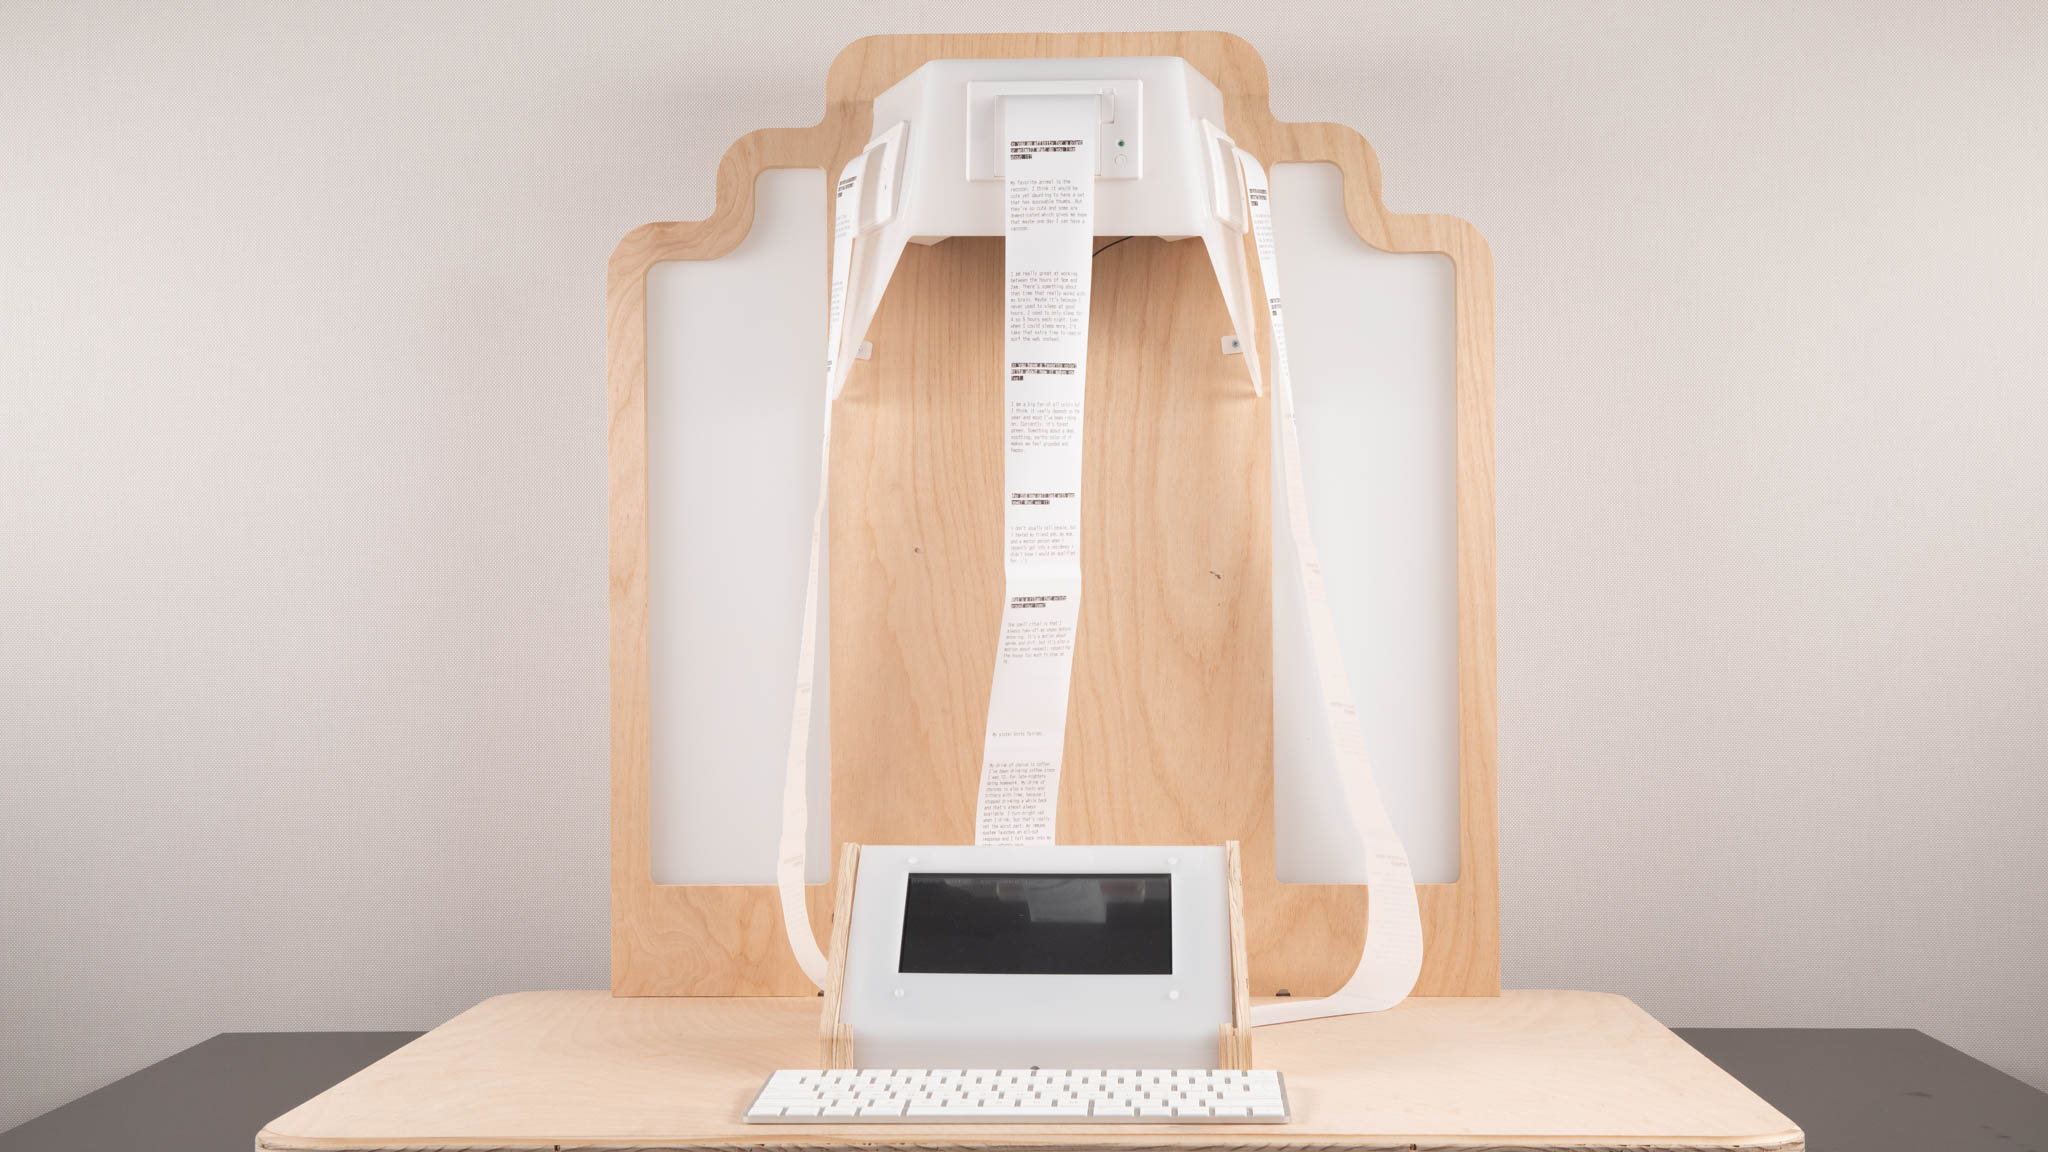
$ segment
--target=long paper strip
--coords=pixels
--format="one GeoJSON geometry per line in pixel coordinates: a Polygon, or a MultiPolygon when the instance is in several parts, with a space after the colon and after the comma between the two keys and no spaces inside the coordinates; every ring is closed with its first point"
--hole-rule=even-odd
{"type": "Polygon", "coordinates": [[[813,515],[803,620],[790,734],[785,766],[784,802],[778,852],[777,883],[786,935],[801,969],[822,988],[828,965],[810,924],[805,895],[808,761],[817,644],[818,592],[824,514],[828,492],[833,403],[844,380],[842,343],[858,211],[867,158],[865,153],[847,163],[835,192],[828,321],[827,359],[824,378],[824,412],[819,465],[819,492],[813,515]]]}
{"type": "Polygon", "coordinates": [[[976,844],[1051,844],[1053,839],[1081,585],[1079,541],[1082,432],[1091,275],[1099,96],[1011,96],[1001,101],[1006,192],[1005,475],[1005,560],[1006,594],[987,719],[976,819],[976,844]]]}
{"type": "Polygon", "coordinates": [[[1328,998],[1268,1003],[1252,1008],[1251,1021],[1254,1026],[1387,1009],[1407,997],[1419,976],[1423,952],[1418,903],[1407,854],[1388,817],[1368,767],[1363,731],[1344,669],[1325,583],[1312,536],[1301,467],[1299,437],[1287,355],[1269,182],[1262,166],[1241,148],[1237,152],[1250,202],[1250,217],[1269,309],[1272,337],[1272,372],[1287,510],[1284,533],[1277,522],[1274,545],[1292,554],[1295,583],[1288,597],[1276,589],[1276,607],[1287,601],[1301,606],[1310,636],[1323,707],[1318,742],[1334,757],[1349,812],[1365,851],[1368,894],[1366,937],[1357,967],[1345,984],[1328,998]]]}

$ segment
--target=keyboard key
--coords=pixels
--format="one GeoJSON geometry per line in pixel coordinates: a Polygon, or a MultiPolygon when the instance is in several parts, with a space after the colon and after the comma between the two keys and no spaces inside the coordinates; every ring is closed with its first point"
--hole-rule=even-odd
{"type": "Polygon", "coordinates": [[[1118,1104],[1106,1102],[1101,1102],[1094,1105],[1091,1115],[1099,1117],[1131,1117],[1136,1115],[1136,1109],[1126,1104],[1118,1104]]]}
{"type": "Polygon", "coordinates": [[[891,1117],[900,1116],[905,1112],[905,1101],[893,1101],[862,1105],[858,1114],[862,1117],[887,1116],[891,1117]]]}

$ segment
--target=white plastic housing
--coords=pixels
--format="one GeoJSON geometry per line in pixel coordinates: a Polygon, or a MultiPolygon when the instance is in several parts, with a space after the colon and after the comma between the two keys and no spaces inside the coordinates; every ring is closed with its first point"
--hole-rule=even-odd
{"type": "Polygon", "coordinates": [[[1004,192],[996,152],[993,106],[998,93],[1112,91],[1104,111],[1114,116],[1101,133],[1104,148],[1096,195],[1097,235],[1193,236],[1202,234],[1212,208],[1205,193],[1210,181],[1201,156],[1200,119],[1223,125],[1222,99],[1216,87],[1179,57],[931,61],[874,99],[874,123],[878,134],[899,122],[909,124],[908,162],[899,211],[915,223],[914,237],[993,236],[1004,233],[1004,192]],[[1126,163],[1115,164],[1116,140],[1125,140],[1126,163]]]}
{"type": "Polygon", "coordinates": [[[1215,1068],[1220,1027],[1231,1020],[1231,981],[1225,853],[1221,847],[1041,846],[862,846],[856,884],[840,1018],[852,1031],[854,1066],[868,1068],[1215,1068]],[[967,974],[898,971],[908,877],[912,873],[1165,873],[1172,877],[1172,974],[1165,975],[967,974]]]}
{"type": "Polygon", "coordinates": [[[874,98],[875,135],[867,147],[869,179],[857,217],[861,231],[850,271],[844,344],[831,352],[839,364],[863,341],[907,242],[933,243],[953,236],[1000,236],[1006,232],[1006,196],[1001,167],[994,155],[999,102],[1090,92],[1102,95],[1098,132],[1102,141],[1094,199],[1096,236],[1202,237],[1222,289],[1255,389],[1263,385],[1256,347],[1249,338],[1254,314],[1242,237],[1247,227],[1242,206],[1243,193],[1217,87],[1178,57],[931,61],[874,98]]]}

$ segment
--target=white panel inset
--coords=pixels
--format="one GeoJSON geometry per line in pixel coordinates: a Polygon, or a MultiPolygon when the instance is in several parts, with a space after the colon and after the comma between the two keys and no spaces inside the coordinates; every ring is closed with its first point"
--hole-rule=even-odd
{"type": "MultiPolygon", "coordinates": [[[[716,260],[661,262],[648,272],[646,299],[651,705],[651,851],[653,880],[662,884],[774,884],[783,772],[792,706],[822,416],[820,373],[825,360],[826,185],[822,169],[792,169],[761,173],[752,231],[732,252],[716,260]]],[[[811,737],[807,880],[829,879],[829,651],[820,644],[811,737]]],[[[820,604],[819,635],[829,635],[828,617],[820,604]]],[[[821,569],[819,595],[828,602],[826,573],[821,569]]]]}
{"type": "MultiPolygon", "coordinates": [[[[1453,883],[1459,876],[1455,461],[1454,272],[1441,254],[1396,254],[1375,249],[1358,238],[1345,218],[1340,170],[1328,164],[1280,164],[1271,171],[1276,234],[1307,497],[1347,672],[1368,744],[1369,763],[1391,819],[1406,845],[1418,883],[1453,883]]],[[[1283,882],[1365,882],[1365,866],[1330,767],[1303,756],[1302,725],[1320,719],[1316,708],[1290,715],[1286,701],[1317,698],[1312,661],[1276,648],[1275,823],[1277,872],[1283,882]]],[[[1293,574],[1275,570],[1276,602],[1293,588],[1293,574]]],[[[1275,521],[1287,515],[1276,488],[1275,521]]]]}

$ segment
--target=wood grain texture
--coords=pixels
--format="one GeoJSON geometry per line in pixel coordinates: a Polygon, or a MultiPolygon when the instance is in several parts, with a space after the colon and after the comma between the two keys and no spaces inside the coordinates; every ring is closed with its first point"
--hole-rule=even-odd
{"type": "Polygon", "coordinates": [[[852,911],[856,888],[860,847],[856,842],[842,845],[836,870],[836,894],[828,947],[826,952],[828,965],[822,999],[820,1026],[821,1066],[827,1068],[851,1067],[850,1030],[841,1020],[849,947],[852,911]]]}
{"type": "Polygon", "coordinates": [[[1794,1124],[1624,998],[1583,992],[1511,992],[1495,998],[1416,998],[1386,1012],[1261,1028],[1262,1064],[1283,1074],[1294,1119],[1280,1126],[760,1126],[743,1124],[742,1112],[771,1070],[806,1066],[816,1055],[816,998],[616,998],[600,992],[528,992],[490,999],[267,1125],[255,1144],[268,1152],[407,1149],[863,1149],[1025,1149],[1030,1148],[1376,1150],[1800,1149],[1804,1139],[1794,1124]]]}
{"type": "MultiPolygon", "coordinates": [[[[1280,885],[1273,864],[1269,404],[1251,394],[1243,359],[1218,354],[1228,315],[1199,243],[1135,238],[1096,259],[1084,436],[1083,607],[1077,642],[1058,833],[1068,843],[1242,843],[1251,991],[1323,995],[1347,978],[1362,946],[1366,894],[1361,885],[1280,885]]],[[[752,133],[729,150],[718,170],[716,210],[704,222],[644,225],[615,251],[609,274],[612,583],[613,991],[621,995],[799,994],[811,990],[784,943],[773,886],[663,886],[652,883],[649,859],[645,359],[644,277],[657,261],[717,259],[747,234],[758,173],[777,166],[838,169],[868,141],[873,97],[930,59],[1179,55],[1222,89],[1230,134],[1267,164],[1329,162],[1343,172],[1347,218],[1361,239],[1386,251],[1444,253],[1455,267],[1460,835],[1459,881],[1419,888],[1427,950],[1418,995],[1492,995],[1498,992],[1491,255],[1477,231],[1454,217],[1387,213],[1372,149],[1350,128],[1273,120],[1263,63],[1246,42],[1223,33],[885,37],[856,41],[833,62],[820,124],[752,133]]],[[[831,484],[832,834],[834,842],[946,843],[970,841],[982,734],[1001,606],[1001,239],[959,238],[907,250],[869,334],[875,356],[855,364],[836,411],[831,484]]],[[[815,925],[825,928],[831,892],[815,884],[809,898],[815,925]]],[[[820,264],[820,318],[830,270],[820,264]]]]}
{"type": "Polygon", "coordinates": [[[1231,956],[1232,1006],[1231,1022],[1224,1028],[1224,1046],[1220,1068],[1252,1069],[1252,1030],[1250,1011],[1248,948],[1245,925],[1241,849],[1237,841],[1225,843],[1228,936],[1231,956]]]}

